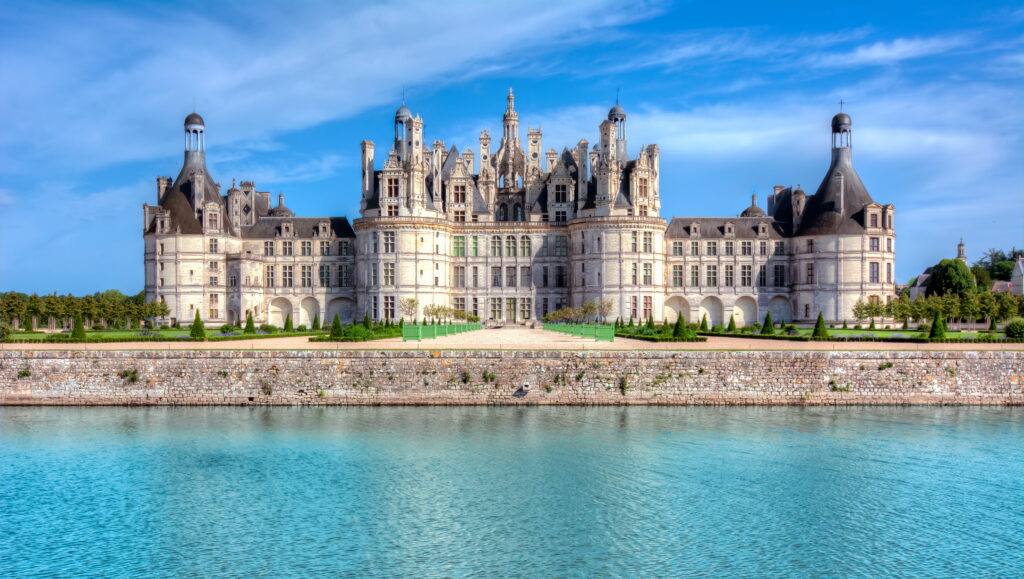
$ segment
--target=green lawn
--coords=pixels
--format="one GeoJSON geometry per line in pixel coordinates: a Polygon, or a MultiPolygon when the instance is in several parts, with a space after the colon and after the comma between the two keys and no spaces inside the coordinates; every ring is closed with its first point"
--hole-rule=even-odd
{"type": "MultiPolygon", "coordinates": [[[[102,331],[87,331],[86,334],[89,338],[95,337],[114,338],[121,339],[134,337],[144,330],[104,330],[102,331]]],[[[10,338],[14,340],[42,340],[50,336],[63,335],[59,333],[25,332],[20,332],[16,331],[11,334],[10,338]]],[[[180,337],[189,337],[189,330],[171,329],[165,329],[163,330],[145,330],[148,332],[153,332],[157,333],[163,337],[171,338],[180,337]]],[[[209,335],[217,335],[213,332],[209,332],[209,335]]]]}

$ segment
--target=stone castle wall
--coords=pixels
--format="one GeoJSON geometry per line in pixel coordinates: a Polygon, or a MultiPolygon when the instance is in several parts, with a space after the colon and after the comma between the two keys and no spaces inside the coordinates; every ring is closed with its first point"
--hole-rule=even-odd
{"type": "Polygon", "coordinates": [[[605,404],[609,405],[738,404],[789,405],[822,404],[1024,404],[1024,352],[782,352],[661,352],[609,351],[588,353],[537,351],[8,351],[0,353],[0,405],[122,405],[345,404],[360,405],[415,404],[431,405],[524,404],[605,404]]]}

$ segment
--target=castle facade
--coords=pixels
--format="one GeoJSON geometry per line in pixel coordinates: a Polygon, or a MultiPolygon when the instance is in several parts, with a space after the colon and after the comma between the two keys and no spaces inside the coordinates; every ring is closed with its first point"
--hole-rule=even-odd
{"type": "Polygon", "coordinates": [[[347,323],[360,318],[399,319],[399,300],[417,297],[421,307],[439,303],[491,321],[518,322],[537,320],[550,311],[592,300],[611,300],[611,318],[698,321],[706,315],[710,324],[750,324],[770,311],[776,321],[812,322],[820,311],[830,322],[851,319],[856,301],[890,300],[894,294],[894,206],[874,203],[852,165],[852,119],[843,112],[832,118],[832,161],[815,194],[777,185],[763,210],[755,201],[735,217],[661,217],[660,148],[649,144],[631,158],[627,148],[627,114],[617,103],[599,126],[599,139],[592,145],[583,138],[571,148],[542,150],[542,130],[529,128],[522,142],[514,95],[510,89],[496,151],[487,130],[480,134],[478,152],[424,140],[424,120],[403,105],[394,115],[394,143],[378,165],[374,143],[363,140],[360,217],[298,217],[284,205],[283,194],[272,207],[270,195],[244,180],[223,193],[205,166],[205,122],[196,112],[185,118],[185,162],[176,179],[158,177],[156,205],[143,205],[146,299],[166,301],[171,313],[166,322],[191,322],[197,309],[207,324],[242,323],[251,312],[257,322],[281,325],[289,314],[296,326],[339,316],[347,323]]]}

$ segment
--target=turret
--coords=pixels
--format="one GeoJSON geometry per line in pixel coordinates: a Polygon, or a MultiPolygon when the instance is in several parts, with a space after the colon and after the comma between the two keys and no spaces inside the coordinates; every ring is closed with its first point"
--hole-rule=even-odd
{"type": "Polygon", "coordinates": [[[534,129],[528,127],[528,151],[526,163],[526,171],[527,175],[533,174],[531,169],[536,169],[539,173],[541,170],[541,150],[542,132],[540,127],[534,129]]]}
{"type": "Polygon", "coordinates": [[[616,104],[609,112],[608,117],[608,121],[614,125],[616,138],[615,143],[616,156],[622,160],[628,159],[626,135],[626,114],[623,108],[619,104],[616,98],[616,104]]]}
{"type": "Polygon", "coordinates": [[[374,156],[375,146],[373,142],[369,140],[363,140],[361,143],[361,159],[362,179],[361,184],[362,198],[364,202],[372,196],[373,189],[374,169],[374,156]]]}

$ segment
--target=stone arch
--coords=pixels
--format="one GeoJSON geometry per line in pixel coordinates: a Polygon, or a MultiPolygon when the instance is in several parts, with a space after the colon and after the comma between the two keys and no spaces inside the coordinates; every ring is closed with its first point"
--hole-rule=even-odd
{"type": "Polygon", "coordinates": [[[775,296],[769,301],[768,308],[772,314],[773,322],[790,322],[792,319],[792,310],[791,305],[788,299],[782,296],[775,296]]]}
{"type": "Polygon", "coordinates": [[[287,316],[292,314],[292,305],[290,301],[282,297],[272,299],[268,306],[268,323],[278,327],[283,327],[285,323],[287,316]]]}
{"type": "Polygon", "coordinates": [[[755,323],[760,321],[759,318],[758,306],[754,299],[748,296],[741,296],[733,305],[732,311],[736,326],[741,327],[755,323]]]}
{"type": "Polygon", "coordinates": [[[325,325],[332,324],[335,315],[339,315],[340,321],[344,324],[351,324],[355,319],[355,315],[356,305],[354,300],[347,298],[338,297],[331,300],[327,305],[327,314],[321,322],[325,325]]]}
{"type": "Polygon", "coordinates": [[[301,314],[295,324],[296,326],[301,324],[311,328],[314,316],[320,313],[320,308],[319,303],[314,297],[304,297],[300,303],[300,310],[301,314]]]}
{"type": "Polygon", "coordinates": [[[230,309],[228,312],[228,323],[232,325],[238,325],[244,322],[240,318],[238,311],[235,309],[230,309]]]}
{"type": "Polygon", "coordinates": [[[497,221],[508,221],[508,209],[507,205],[503,203],[499,207],[497,211],[497,221]]]}
{"type": "Polygon", "coordinates": [[[707,315],[709,328],[711,326],[723,323],[723,306],[721,300],[716,297],[710,296],[701,301],[699,315],[701,320],[707,315]]]}
{"type": "Polygon", "coordinates": [[[680,296],[675,296],[668,299],[665,304],[665,321],[668,323],[675,323],[678,317],[682,316],[684,323],[688,323],[690,315],[690,307],[686,299],[680,296]]]}

